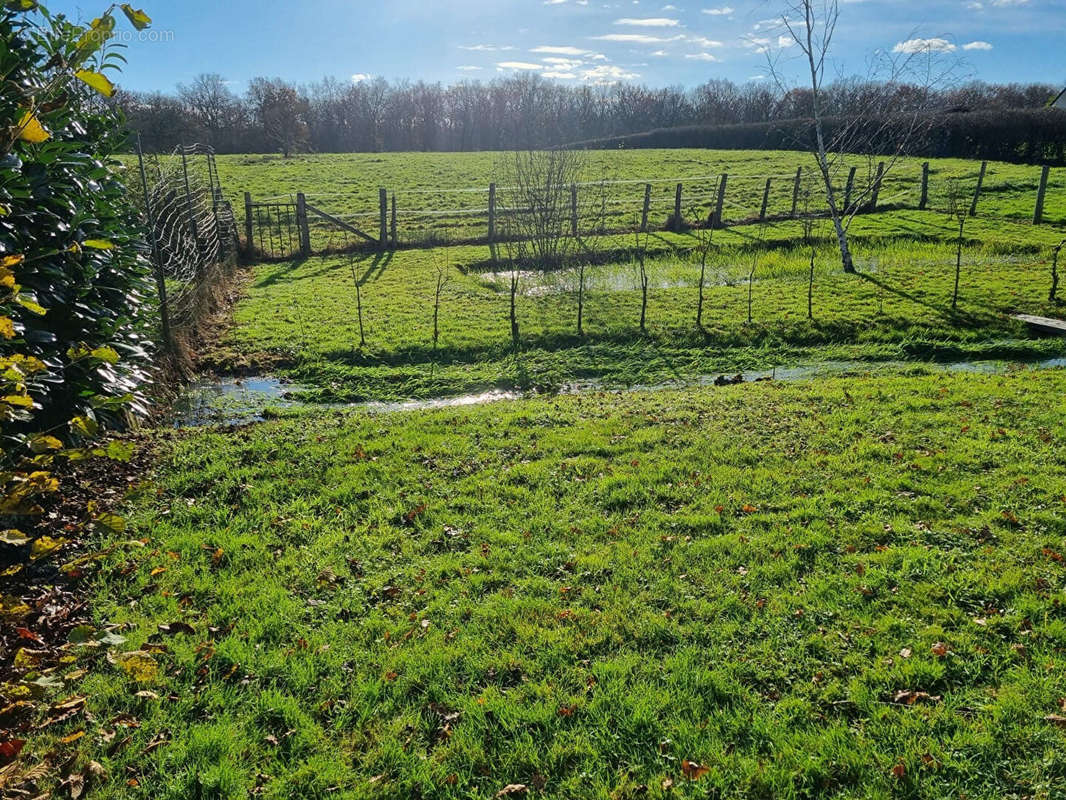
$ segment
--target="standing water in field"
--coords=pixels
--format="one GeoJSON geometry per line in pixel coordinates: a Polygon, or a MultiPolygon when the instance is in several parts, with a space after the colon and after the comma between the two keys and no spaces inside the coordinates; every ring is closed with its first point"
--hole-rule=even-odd
{"type": "MultiPolygon", "coordinates": [[[[264,421],[272,412],[297,408],[329,410],[361,410],[371,413],[389,413],[472,406],[536,396],[537,392],[497,389],[457,396],[399,401],[372,401],[356,403],[316,403],[299,400],[299,394],[307,388],[296,384],[286,384],[276,377],[261,376],[249,378],[225,378],[201,380],[189,386],[172,410],[172,425],[177,428],[245,424],[264,421]]],[[[718,386],[763,381],[798,381],[832,377],[867,376],[873,374],[916,370],[929,372],[999,374],[1020,370],[1066,368],[1066,356],[1030,362],[995,360],[975,360],[948,362],[884,361],[831,361],[761,370],[701,375],[679,380],[654,384],[620,384],[598,379],[570,382],[559,387],[554,393],[569,394],[602,391],[660,391],[687,387],[718,386]]]]}

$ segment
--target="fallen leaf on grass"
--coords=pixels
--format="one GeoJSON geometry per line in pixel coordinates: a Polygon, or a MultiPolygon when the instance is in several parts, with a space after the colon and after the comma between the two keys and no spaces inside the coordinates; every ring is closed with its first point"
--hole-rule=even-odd
{"type": "Polygon", "coordinates": [[[1044,721],[1048,722],[1061,727],[1066,727],[1066,717],[1058,714],[1051,714],[1044,717],[1044,721]]]}
{"type": "Polygon", "coordinates": [[[495,798],[522,796],[526,794],[528,790],[527,786],[523,784],[509,784],[495,794],[495,798]]]}
{"type": "Polygon", "coordinates": [[[931,652],[938,657],[945,657],[951,650],[951,646],[943,642],[935,642],[931,648],[931,652]]]}
{"type": "Polygon", "coordinates": [[[25,740],[19,739],[12,739],[4,742],[0,742],[0,758],[11,760],[17,757],[25,745],[25,740]]]}
{"type": "Polygon", "coordinates": [[[195,629],[190,624],[183,622],[173,622],[158,625],[158,630],[163,633],[169,635],[186,634],[191,635],[195,635],[195,629]]]}
{"type": "Polygon", "coordinates": [[[686,760],[682,760],[682,772],[686,778],[693,781],[697,781],[709,772],[710,768],[697,762],[686,760]]]}
{"type": "Polygon", "coordinates": [[[138,650],[120,654],[114,659],[129,677],[138,682],[149,682],[155,679],[159,670],[158,662],[153,658],[151,654],[143,650],[138,650]]]}
{"type": "Polygon", "coordinates": [[[897,764],[892,768],[891,773],[895,779],[901,779],[906,775],[906,770],[905,766],[902,762],[897,764]]]}
{"type": "Polygon", "coordinates": [[[940,702],[942,698],[940,695],[932,695],[923,691],[919,691],[899,690],[894,696],[893,702],[897,703],[904,703],[908,705],[913,705],[920,700],[932,702],[940,702]]]}

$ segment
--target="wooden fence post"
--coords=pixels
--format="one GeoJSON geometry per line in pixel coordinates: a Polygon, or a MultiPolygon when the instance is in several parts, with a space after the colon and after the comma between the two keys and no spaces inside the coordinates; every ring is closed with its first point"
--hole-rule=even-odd
{"type": "Polygon", "coordinates": [[[305,258],[311,255],[310,237],[305,195],[302,193],[297,193],[296,216],[299,233],[300,255],[305,258]]]}
{"type": "Polygon", "coordinates": [[[857,167],[853,166],[850,169],[846,185],[844,206],[845,212],[851,207],[851,203],[854,186],[854,181],[857,169],[857,167]]]}
{"type": "Polygon", "coordinates": [[[928,161],[923,163],[922,169],[921,190],[921,196],[919,206],[919,210],[926,210],[928,203],[929,178],[930,170],[930,164],[928,161]]]}
{"type": "Polygon", "coordinates": [[[250,256],[254,251],[252,208],[252,197],[249,191],[244,193],[245,207],[245,224],[246,246],[247,252],[250,256]]]}
{"type": "Polygon", "coordinates": [[[395,193],[392,193],[391,198],[391,239],[393,249],[398,248],[397,202],[395,193]]]}
{"type": "Polygon", "coordinates": [[[728,178],[728,173],[723,173],[720,179],[713,220],[711,225],[716,228],[720,228],[724,227],[723,218],[725,197],[728,178]]]}
{"type": "Polygon", "coordinates": [[[983,184],[986,174],[988,162],[984,160],[981,165],[973,199],[969,212],[969,216],[976,217],[977,213],[978,204],[983,184]]]}
{"type": "Polygon", "coordinates": [[[645,184],[643,205],[641,227],[641,232],[646,232],[648,228],[648,219],[650,210],[651,194],[652,188],[651,184],[645,184]]]}
{"type": "Polygon", "coordinates": [[[767,212],[772,179],[768,178],[766,181],[764,193],[759,217],[760,221],[765,221],[767,212]]]}
{"type": "Polygon", "coordinates": [[[878,201],[884,175],[885,166],[884,162],[879,162],[876,175],[869,207],[869,212],[875,212],[877,209],[878,201]]]}
{"type": "Polygon", "coordinates": [[[578,189],[576,184],[572,182],[570,189],[570,203],[571,207],[570,212],[571,230],[572,236],[576,238],[578,235],[579,222],[578,217],[578,189]]]}
{"type": "Polygon", "coordinates": [[[388,191],[384,188],[379,188],[379,210],[380,214],[379,245],[382,249],[386,249],[388,245],[388,191]]]}
{"type": "Polygon", "coordinates": [[[682,211],[683,184],[678,182],[675,192],[675,196],[673,222],[673,230],[679,232],[683,230],[684,225],[682,211]]]}
{"type": "Polygon", "coordinates": [[[490,183],[489,188],[488,223],[488,239],[490,244],[495,243],[496,233],[496,183],[490,183]]]}
{"type": "Polygon", "coordinates": [[[798,167],[794,182],[791,215],[793,217],[797,216],[798,202],[801,188],[803,167],[798,167]]]}
{"type": "Polygon", "coordinates": [[[1036,207],[1034,215],[1034,224],[1041,224],[1042,222],[1046,192],[1050,168],[1047,164],[1042,167],[1037,197],[1036,207]]]}

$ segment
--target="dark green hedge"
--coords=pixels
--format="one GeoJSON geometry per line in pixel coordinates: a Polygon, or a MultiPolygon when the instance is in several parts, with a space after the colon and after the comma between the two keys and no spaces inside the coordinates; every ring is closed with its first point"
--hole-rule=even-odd
{"type": "MultiPolygon", "coordinates": [[[[959,158],[1066,166],[1066,112],[1055,109],[1043,109],[935,114],[921,119],[917,130],[906,146],[906,154],[931,158],[959,158]]],[[[808,150],[814,145],[814,123],[809,118],[765,123],[708,127],[694,126],[652,130],[645,133],[580,142],[574,146],[592,149],[637,148],[693,148],[755,150],[808,150]]],[[[852,119],[830,117],[824,120],[827,138],[831,140],[847,126],[862,133],[863,152],[894,153],[903,139],[900,132],[908,128],[912,117],[875,117],[852,119]]]]}

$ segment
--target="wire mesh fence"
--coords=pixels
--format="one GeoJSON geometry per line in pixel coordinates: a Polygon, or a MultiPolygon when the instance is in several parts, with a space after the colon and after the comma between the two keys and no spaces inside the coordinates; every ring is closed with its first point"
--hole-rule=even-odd
{"type": "Polygon", "coordinates": [[[210,147],[197,144],[177,148],[168,155],[147,155],[138,147],[138,181],[130,181],[131,191],[147,222],[157,289],[161,340],[173,354],[183,356],[189,340],[205,316],[213,312],[220,302],[219,293],[236,267],[240,243],[237,231],[237,221],[231,204],[224,197],[219,181],[214,152],[210,147]]]}

